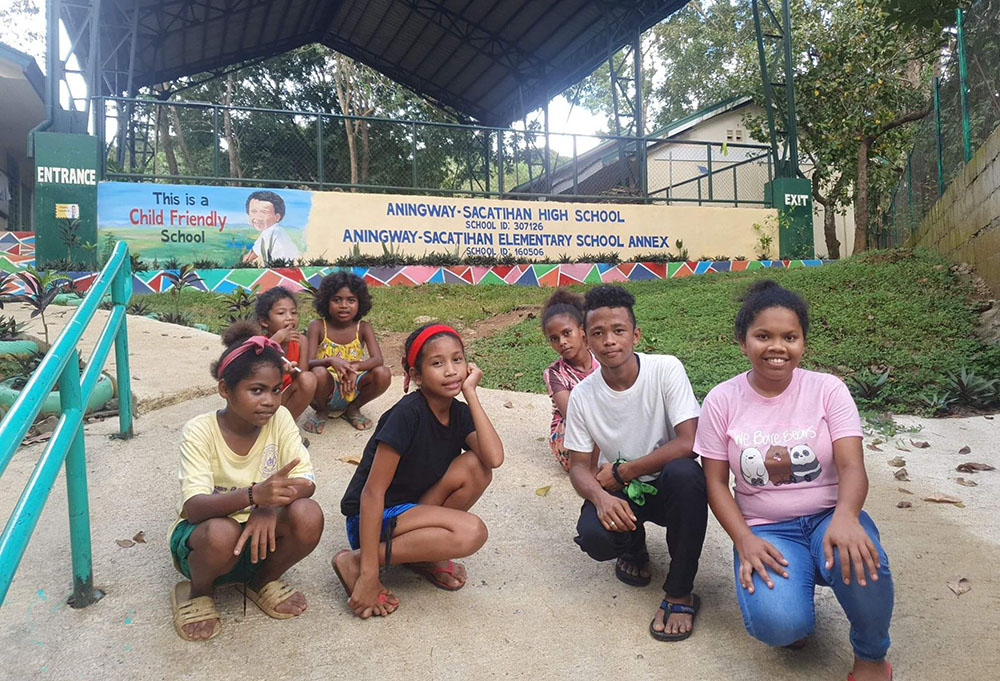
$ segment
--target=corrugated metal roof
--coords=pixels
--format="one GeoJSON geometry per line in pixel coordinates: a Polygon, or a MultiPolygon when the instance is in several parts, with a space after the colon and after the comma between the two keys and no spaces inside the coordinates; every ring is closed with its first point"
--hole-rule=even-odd
{"type": "Polygon", "coordinates": [[[394,80],[487,125],[507,125],[585,77],[640,31],[647,29],[685,5],[688,0],[346,0],[103,0],[101,45],[107,69],[122,71],[128,68],[129,53],[109,50],[127,38],[129,27],[120,19],[138,5],[138,37],[133,80],[137,87],[152,85],[189,75],[221,69],[246,60],[272,56],[317,41],[373,67],[394,80]]]}

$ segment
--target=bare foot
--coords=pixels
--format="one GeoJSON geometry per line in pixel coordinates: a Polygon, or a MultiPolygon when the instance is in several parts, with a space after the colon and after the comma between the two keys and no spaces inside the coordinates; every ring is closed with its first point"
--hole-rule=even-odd
{"type": "MultiPolygon", "coordinates": [[[[332,566],[348,596],[352,594],[355,585],[360,575],[360,551],[342,550],[333,557],[332,566]]],[[[385,602],[381,604],[385,610],[385,614],[391,614],[399,607],[400,601],[391,591],[387,591],[385,602]]]]}
{"type": "Polygon", "coordinates": [[[197,640],[205,640],[209,638],[220,619],[214,619],[183,625],[182,630],[190,637],[197,640]]]}
{"type": "Polygon", "coordinates": [[[855,658],[855,663],[849,679],[853,679],[853,681],[890,681],[891,677],[890,668],[885,660],[874,662],[867,661],[855,658]]]}
{"type": "Polygon", "coordinates": [[[409,563],[404,565],[431,580],[447,590],[457,590],[463,587],[467,580],[467,571],[463,564],[447,560],[442,561],[409,563]]]}
{"type": "MultiPolygon", "coordinates": [[[[665,613],[663,609],[658,609],[654,617],[653,630],[660,632],[664,632],[668,634],[675,635],[691,632],[693,621],[692,615],[680,613],[670,613],[665,626],[663,620],[665,613]]],[[[691,606],[694,604],[693,595],[689,594],[686,598],[675,598],[664,595],[664,599],[669,603],[678,603],[691,606]]]]}
{"type": "MultiPolygon", "coordinates": [[[[275,611],[281,613],[290,614],[294,616],[300,616],[307,608],[307,602],[305,596],[300,591],[296,590],[286,599],[273,607],[275,611]]],[[[258,593],[267,583],[260,583],[256,580],[252,580],[247,583],[247,587],[258,593]]]]}
{"type": "Polygon", "coordinates": [[[651,576],[650,562],[647,560],[641,564],[637,562],[623,558],[619,558],[616,567],[620,569],[630,576],[638,579],[645,580],[647,583],[651,576]]]}

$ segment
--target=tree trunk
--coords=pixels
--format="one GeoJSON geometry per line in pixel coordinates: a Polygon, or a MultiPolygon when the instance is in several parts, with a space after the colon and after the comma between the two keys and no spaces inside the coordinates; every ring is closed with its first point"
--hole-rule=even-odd
{"type": "Polygon", "coordinates": [[[185,164],[187,174],[197,174],[186,141],[176,107],[170,105],[169,110],[174,130],[176,134],[178,145],[180,147],[181,155],[185,164]]]}
{"type": "Polygon", "coordinates": [[[857,169],[855,210],[855,235],[853,251],[854,256],[863,252],[867,249],[869,221],[869,206],[868,157],[872,139],[866,136],[860,141],[857,157],[857,169]]]}
{"type": "Polygon", "coordinates": [[[232,128],[231,114],[229,108],[231,101],[233,85],[233,78],[231,73],[227,75],[226,84],[224,118],[224,134],[227,144],[227,149],[229,161],[229,169],[230,177],[237,178],[242,178],[237,141],[232,128]]]}
{"type": "Polygon", "coordinates": [[[170,175],[175,176],[179,175],[179,171],[168,124],[166,111],[164,106],[161,105],[157,107],[156,121],[157,133],[160,139],[160,145],[162,146],[168,166],[168,171],[170,175]]]}
{"type": "Polygon", "coordinates": [[[814,171],[811,179],[813,197],[816,202],[824,207],[824,236],[827,249],[827,257],[831,259],[840,259],[840,243],[836,235],[836,227],[835,223],[836,209],[842,189],[842,180],[838,180],[829,196],[824,197],[820,190],[822,179],[821,175],[814,171]]]}

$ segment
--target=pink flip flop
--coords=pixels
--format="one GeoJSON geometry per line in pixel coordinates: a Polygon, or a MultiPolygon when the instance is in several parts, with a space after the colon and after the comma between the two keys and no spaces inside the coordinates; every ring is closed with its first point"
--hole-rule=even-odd
{"type": "Polygon", "coordinates": [[[437,575],[446,574],[457,580],[455,573],[456,563],[448,559],[446,566],[426,566],[414,564],[404,564],[405,567],[428,580],[431,584],[440,589],[448,591],[457,591],[465,586],[464,582],[457,586],[450,586],[437,579],[437,575]]]}

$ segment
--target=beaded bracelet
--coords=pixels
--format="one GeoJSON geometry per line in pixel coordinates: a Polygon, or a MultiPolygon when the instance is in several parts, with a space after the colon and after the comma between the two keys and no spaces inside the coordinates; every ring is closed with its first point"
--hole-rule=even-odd
{"type": "Polygon", "coordinates": [[[250,507],[255,507],[253,496],[253,486],[257,483],[252,482],[248,489],[248,499],[250,507]]]}

